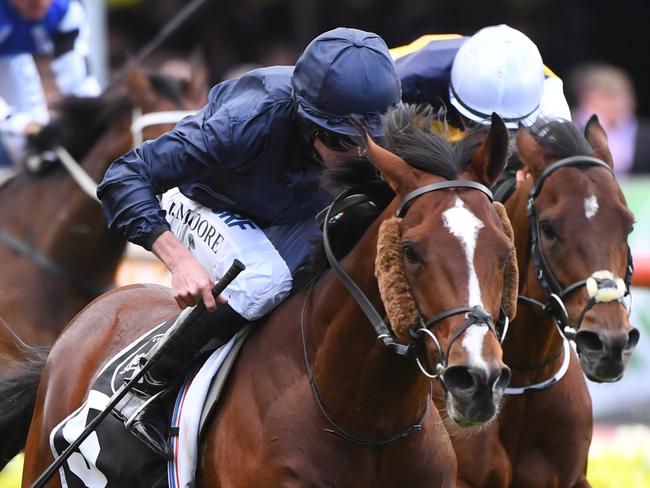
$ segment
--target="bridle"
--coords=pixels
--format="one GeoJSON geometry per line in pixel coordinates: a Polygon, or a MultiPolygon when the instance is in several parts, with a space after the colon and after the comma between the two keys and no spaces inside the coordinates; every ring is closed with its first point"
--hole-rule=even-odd
{"type": "Polygon", "coordinates": [[[145,128],[158,125],[171,124],[176,124],[185,117],[196,114],[196,110],[185,111],[181,110],[167,111],[149,112],[143,114],[140,108],[136,106],[132,113],[132,120],[130,128],[133,140],[133,148],[141,146],[144,140],[143,132],[145,128]]]}
{"type": "Polygon", "coordinates": [[[517,300],[552,317],[559,333],[563,340],[562,349],[541,364],[526,369],[536,369],[550,363],[562,353],[563,359],[559,369],[549,378],[538,383],[521,387],[507,387],[505,393],[509,395],[525,394],[530,391],[537,391],[545,389],[561,380],[568,370],[571,349],[569,340],[573,340],[587,312],[596,304],[617,300],[622,303],[624,296],[628,295],[634,266],[629,244],[625,279],[616,278],[610,271],[596,271],[587,278],[575,282],[563,288],[552,271],[544,253],[541,242],[541,231],[538,211],[534,202],[540,194],[545,181],[554,172],[565,167],[598,167],[606,169],[610,174],[614,175],[612,168],[600,159],[587,156],[572,156],[558,161],[547,167],[533,185],[528,195],[527,212],[530,230],[529,237],[529,247],[536,275],[545,294],[545,303],[520,294],[517,300]],[[580,313],[577,321],[572,324],[563,300],[570,294],[583,286],[587,288],[589,299],[580,313]]]}
{"type": "Polygon", "coordinates": [[[542,248],[539,215],[535,205],[535,201],[541,192],[545,181],[553,172],[565,167],[598,167],[606,169],[610,174],[614,175],[613,170],[606,163],[599,159],[587,156],[572,156],[558,161],[546,168],[534,184],[529,192],[527,209],[530,231],[530,249],[537,278],[546,296],[546,304],[519,294],[519,300],[552,316],[555,321],[561,335],[568,340],[572,340],[578,331],[586,313],[597,303],[606,302],[617,300],[622,303],[625,296],[629,295],[629,291],[633,272],[633,264],[631,251],[629,245],[625,277],[621,280],[608,271],[598,271],[591,274],[588,278],[577,281],[565,287],[561,285],[551,269],[542,248]],[[578,319],[575,323],[571,323],[564,301],[569,294],[579,289],[585,285],[590,297],[580,313],[578,319]],[[603,293],[609,290],[613,293],[603,293]],[[610,295],[604,299],[605,294],[610,295]]]}
{"type": "MultiPolygon", "coordinates": [[[[323,241],[326,257],[333,270],[363,311],[375,331],[377,338],[382,345],[391,349],[399,355],[406,355],[416,352],[417,341],[425,336],[432,338],[439,349],[440,357],[434,374],[424,372],[429,377],[437,378],[445,370],[449,349],[454,341],[468,328],[474,324],[487,326],[499,339],[499,334],[490,314],[479,306],[470,307],[466,306],[452,308],[442,312],[426,320],[421,316],[418,324],[414,324],[410,329],[410,334],[413,340],[410,344],[405,345],[398,342],[394,334],[359,287],[343,269],[332,251],[329,236],[329,226],[333,215],[341,211],[339,203],[356,193],[356,189],[350,189],[337,196],[327,210],[324,221],[323,232],[323,241]],[[431,330],[435,325],[445,319],[463,313],[467,314],[468,319],[451,339],[446,355],[440,348],[440,343],[431,330]]],[[[492,192],[485,186],[476,182],[461,180],[448,180],[423,186],[406,195],[397,210],[395,216],[399,218],[404,217],[413,201],[422,195],[436,191],[455,188],[476,190],[481,192],[492,202],[492,192]]],[[[502,325],[506,315],[502,313],[496,324],[502,325]]]]}
{"type": "MultiPolygon", "coordinates": [[[[454,342],[472,325],[485,325],[499,339],[497,328],[488,312],[479,306],[470,307],[466,306],[451,308],[425,320],[420,316],[419,323],[410,328],[409,333],[413,340],[408,344],[401,344],[360,288],[344,270],[332,250],[329,236],[330,226],[341,212],[355,205],[371,201],[369,196],[359,193],[358,188],[342,191],[326,209],[323,226],[323,241],[326,257],[333,270],[364,313],[372,326],[380,344],[403,356],[413,354],[420,369],[425,376],[432,379],[439,379],[446,369],[448,356],[454,342]],[[450,340],[445,354],[432,328],[444,319],[464,313],[468,318],[450,340]],[[422,340],[428,336],[437,347],[439,359],[433,374],[427,371],[419,357],[418,351],[423,349],[422,340]]],[[[332,428],[324,430],[357,445],[381,447],[402,439],[412,433],[420,430],[430,408],[431,394],[429,394],[425,411],[419,422],[384,440],[369,440],[352,435],[340,427],[328,413],[320,397],[313,375],[308,355],[305,334],[305,312],[312,287],[306,296],[300,323],[303,349],[308,378],[317,406],[332,428]]],[[[456,188],[479,190],[492,202],[493,198],[491,191],[481,183],[461,180],[449,180],[423,186],[407,194],[401,203],[395,215],[400,218],[406,214],[412,202],[421,195],[440,190],[456,188]]],[[[507,328],[507,319],[502,310],[497,324],[505,321],[504,331],[507,328]]]]}

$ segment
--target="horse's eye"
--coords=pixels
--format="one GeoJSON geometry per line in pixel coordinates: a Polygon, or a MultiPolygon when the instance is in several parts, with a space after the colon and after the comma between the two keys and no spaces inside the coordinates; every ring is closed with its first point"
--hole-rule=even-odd
{"type": "Polygon", "coordinates": [[[540,228],[545,237],[550,240],[556,240],[559,238],[553,227],[551,223],[547,221],[544,221],[540,222],[540,228]]]}
{"type": "Polygon", "coordinates": [[[404,255],[406,259],[409,263],[414,264],[420,261],[420,258],[418,253],[412,244],[408,243],[404,243],[402,247],[404,255]]]}

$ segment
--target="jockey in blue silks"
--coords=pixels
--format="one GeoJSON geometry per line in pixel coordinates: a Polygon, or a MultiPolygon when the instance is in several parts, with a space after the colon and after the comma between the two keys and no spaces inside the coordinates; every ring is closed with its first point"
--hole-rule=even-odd
{"type": "Polygon", "coordinates": [[[457,35],[435,35],[423,36],[410,44],[391,50],[401,80],[404,102],[415,103],[427,103],[437,106],[444,104],[449,110],[449,120],[461,130],[467,125],[489,123],[491,114],[495,112],[501,116],[509,129],[517,129],[519,124],[530,126],[540,117],[570,120],[570,111],[563,93],[562,81],[543,64],[541,56],[535,44],[520,31],[503,24],[483,28],[471,37],[464,37],[457,35]]]}
{"type": "Polygon", "coordinates": [[[171,272],[173,295],[181,309],[195,304],[201,299],[212,313],[208,324],[199,324],[152,369],[142,386],[128,396],[113,413],[130,424],[132,432],[165,458],[171,455],[166,439],[164,421],[155,401],[140,411],[141,405],[182,375],[197,351],[215,337],[224,342],[246,323],[266,315],[291,292],[292,278],[305,263],[312,238],[321,236],[314,217],[330,200],[318,187],[321,168],[362,156],[351,136],[358,134],[351,122],[351,116],[362,118],[371,136],[382,136],[380,114],[401,101],[400,82],[385,42],[375,34],[349,28],[338,28],[318,36],[307,47],[295,65],[258,68],[234,80],[224,81],[211,89],[208,104],[195,115],[183,119],[172,131],[127,153],[112,164],[97,190],[110,228],[121,232],[127,239],[153,251],[171,272]],[[226,270],[236,257],[246,265],[246,269],[223,293],[228,302],[217,305],[210,292],[211,286],[226,270]]]}
{"type": "Polygon", "coordinates": [[[48,110],[39,74],[32,55],[48,54],[52,56],[51,67],[58,88],[63,95],[96,96],[101,92],[97,80],[88,73],[86,59],[88,48],[83,8],[79,2],[74,0],[0,0],[0,171],[11,171],[15,163],[20,163],[25,159],[26,137],[36,133],[49,122],[48,110]]]}

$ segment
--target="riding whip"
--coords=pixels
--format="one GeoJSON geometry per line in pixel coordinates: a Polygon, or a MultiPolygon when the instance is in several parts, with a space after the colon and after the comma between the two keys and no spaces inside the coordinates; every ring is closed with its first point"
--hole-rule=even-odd
{"type": "MultiPolygon", "coordinates": [[[[135,375],[115,392],[102,412],[90,422],[77,438],[59,455],[29,488],[43,488],[61,466],[73,453],[80,445],[98,426],[133,386],[135,386],[151,368],[167,351],[175,336],[182,334],[190,324],[206,311],[205,305],[202,301],[195,306],[180,314],[171,328],[172,332],[168,340],[160,346],[135,375]]],[[[229,269],[213,287],[211,291],[215,297],[221,294],[224,290],[246,267],[239,260],[235,259],[229,269]]]]}

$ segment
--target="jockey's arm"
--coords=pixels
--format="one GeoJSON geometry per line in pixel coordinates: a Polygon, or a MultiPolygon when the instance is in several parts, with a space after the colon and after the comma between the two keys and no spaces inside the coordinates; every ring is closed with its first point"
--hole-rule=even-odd
{"type": "Polygon", "coordinates": [[[25,53],[0,57],[0,71],[4,80],[5,89],[9,90],[9,93],[0,93],[0,134],[12,136],[22,136],[28,134],[32,127],[41,126],[48,123],[49,117],[37,69],[31,54],[25,53]],[[5,100],[2,95],[7,96],[12,102],[5,100]]]}
{"type": "MultiPolygon", "coordinates": [[[[251,132],[249,125],[231,117],[231,108],[219,98],[222,88],[218,86],[211,91],[209,105],[195,115],[183,119],[174,129],[155,140],[147,142],[118,159],[109,168],[97,190],[109,228],[120,232],[128,240],[153,251],[171,272],[174,295],[180,307],[194,305],[201,296],[208,307],[214,307],[210,289],[212,284],[207,271],[172,233],[156,195],[161,195],[170,189],[201,180],[205,174],[219,168],[227,171],[247,162],[251,154],[255,154],[266,142],[257,129],[251,132]]],[[[261,127],[266,126],[271,115],[266,111],[260,114],[259,122],[261,127]]]]}
{"type": "Polygon", "coordinates": [[[80,3],[71,1],[69,7],[58,27],[58,32],[53,40],[54,50],[51,67],[56,79],[57,86],[63,95],[86,96],[98,96],[101,90],[97,81],[88,71],[87,57],[89,53],[88,36],[88,30],[83,9],[80,3]]]}

